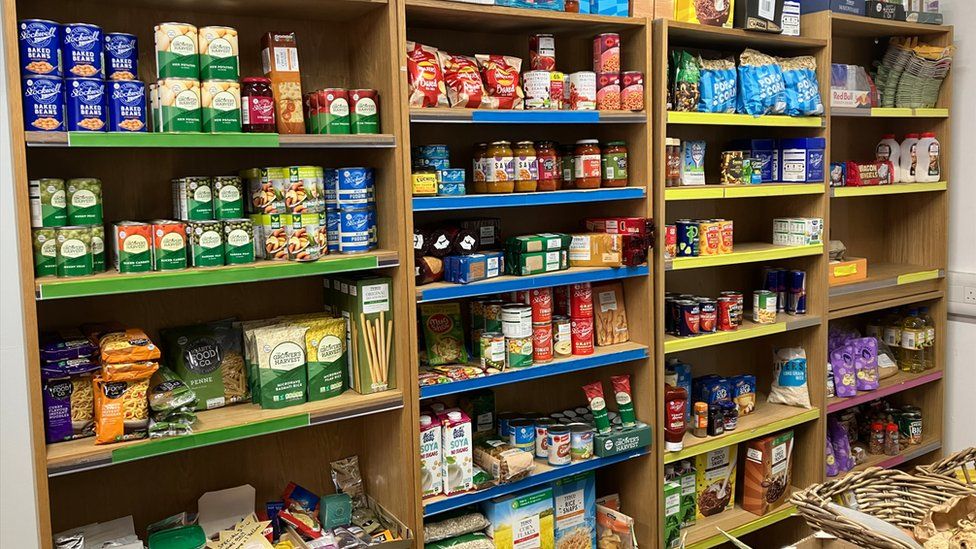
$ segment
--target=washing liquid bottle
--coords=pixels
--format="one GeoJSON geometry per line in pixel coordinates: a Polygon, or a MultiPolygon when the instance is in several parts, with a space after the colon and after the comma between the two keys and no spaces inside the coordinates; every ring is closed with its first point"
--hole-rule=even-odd
{"type": "Polygon", "coordinates": [[[917,309],[910,309],[902,322],[901,333],[901,354],[899,365],[902,371],[913,373],[919,373],[924,371],[924,354],[925,326],[924,322],[918,315],[917,309]]]}
{"type": "Polygon", "coordinates": [[[918,160],[917,147],[919,140],[919,135],[915,133],[906,134],[905,140],[901,143],[900,158],[900,164],[901,168],[898,180],[903,183],[912,183],[916,182],[916,171],[918,160]]]}
{"type": "Polygon", "coordinates": [[[927,306],[920,308],[920,315],[924,323],[926,331],[925,342],[925,355],[924,368],[927,370],[933,369],[936,365],[934,360],[935,354],[936,328],[934,320],[930,314],[927,306]]]}
{"type": "Polygon", "coordinates": [[[885,317],[883,323],[883,340],[890,349],[897,363],[901,366],[901,318],[899,310],[896,308],[889,311],[885,317]]]}
{"type": "Polygon", "coordinates": [[[896,140],[894,134],[884,134],[876,149],[876,160],[881,161],[891,161],[894,168],[892,175],[892,183],[897,183],[901,181],[900,176],[900,162],[901,152],[899,143],[896,140]]]}

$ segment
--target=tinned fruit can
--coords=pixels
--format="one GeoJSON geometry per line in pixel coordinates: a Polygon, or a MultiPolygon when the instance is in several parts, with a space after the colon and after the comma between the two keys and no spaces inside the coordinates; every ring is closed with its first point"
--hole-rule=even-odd
{"type": "Polygon", "coordinates": [[[531,335],[528,337],[518,337],[514,338],[506,337],[506,360],[507,368],[514,369],[529,367],[533,365],[533,339],[531,335]]]}
{"type": "Polygon", "coordinates": [[[575,317],[571,318],[571,329],[572,355],[590,355],[594,353],[594,320],[591,315],[590,317],[575,317]]]}
{"type": "Polygon", "coordinates": [[[571,320],[566,316],[554,316],[552,322],[552,331],[553,351],[554,357],[568,357],[573,354],[571,320]]]}
{"type": "Polygon", "coordinates": [[[547,460],[550,465],[557,466],[562,466],[570,464],[572,460],[571,455],[571,437],[570,428],[566,425],[551,425],[548,430],[548,453],[547,460]]]}
{"type": "Polygon", "coordinates": [[[153,243],[152,236],[152,226],[147,223],[128,221],[115,223],[113,233],[113,246],[116,269],[121,273],[147,272],[152,270],[153,243]]]}
{"type": "Polygon", "coordinates": [[[551,362],[554,354],[553,343],[553,327],[551,322],[533,323],[533,364],[542,364],[551,362]]]}
{"type": "Polygon", "coordinates": [[[480,336],[480,353],[481,363],[483,368],[494,368],[500,370],[505,369],[506,354],[505,336],[499,332],[483,332],[480,336]]]}
{"type": "Polygon", "coordinates": [[[730,331],[734,330],[738,327],[734,322],[734,310],[736,303],[734,297],[722,296],[716,299],[716,326],[718,331],[730,331]]]}
{"type": "Polygon", "coordinates": [[[157,271],[163,271],[184,269],[187,265],[186,240],[186,227],[183,222],[172,220],[154,220],[152,224],[152,244],[153,248],[152,261],[152,270],[157,271]]]}
{"type": "Polygon", "coordinates": [[[532,308],[532,319],[533,323],[549,323],[552,321],[553,307],[553,295],[552,288],[548,287],[546,288],[538,288],[529,290],[529,294],[530,304],[532,308]]]}
{"type": "Polygon", "coordinates": [[[36,228],[32,230],[32,240],[33,246],[35,277],[49,276],[57,275],[57,253],[56,228],[36,228]]]}
{"type": "Polygon", "coordinates": [[[588,282],[583,283],[578,283],[570,285],[570,314],[571,318],[593,317],[593,306],[592,285],[588,282]]]}
{"type": "Polygon", "coordinates": [[[594,429],[590,426],[584,423],[570,423],[568,426],[570,430],[571,438],[571,448],[570,452],[572,461],[580,461],[592,458],[594,451],[594,429]]]}

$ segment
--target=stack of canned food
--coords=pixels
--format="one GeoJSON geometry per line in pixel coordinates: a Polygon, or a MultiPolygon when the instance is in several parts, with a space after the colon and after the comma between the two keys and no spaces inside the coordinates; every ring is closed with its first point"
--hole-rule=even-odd
{"type": "Polygon", "coordinates": [[[379,134],[379,103],[378,94],[375,89],[359,89],[325,88],[304,94],[304,112],[306,127],[311,134],[379,134]]]}
{"type": "Polygon", "coordinates": [[[35,271],[35,277],[52,276],[67,277],[88,275],[105,270],[105,253],[101,181],[93,178],[76,178],[67,180],[51,178],[43,178],[30,181],[29,188],[35,271]]]}
{"type": "Polygon", "coordinates": [[[672,225],[665,225],[665,254],[666,258],[707,256],[716,255],[731,254],[734,250],[734,225],[732,220],[722,219],[707,219],[701,220],[679,219],[672,225]]]}

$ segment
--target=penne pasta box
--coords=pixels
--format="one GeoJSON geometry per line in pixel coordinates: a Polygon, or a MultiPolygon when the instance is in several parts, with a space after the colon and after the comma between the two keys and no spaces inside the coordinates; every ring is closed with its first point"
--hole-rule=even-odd
{"type": "Polygon", "coordinates": [[[395,329],[393,318],[392,278],[365,274],[351,274],[333,278],[325,282],[325,300],[327,308],[336,316],[343,318],[346,322],[347,351],[350,383],[353,389],[362,394],[380,392],[395,387],[395,380],[390,377],[394,358],[392,341],[395,329]]]}

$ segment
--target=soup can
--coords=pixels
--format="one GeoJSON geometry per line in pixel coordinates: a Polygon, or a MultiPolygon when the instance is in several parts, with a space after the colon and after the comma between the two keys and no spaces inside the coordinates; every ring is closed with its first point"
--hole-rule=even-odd
{"type": "Polygon", "coordinates": [[[72,23],[63,25],[62,63],[65,76],[86,77],[101,79],[103,72],[103,34],[101,28],[95,25],[84,23],[72,23]]]}
{"type": "Polygon", "coordinates": [[[547,459],[549,446],[548,439],[548,433],[549,427],[559,424],[550,418],[542,418],[535,420],[535,458],[547,459]]]}
{"type": "Polygon", "coordinates": [[[166,220],[154,220],[152,224],[152,244],[153,248],[152,267],[153,271],[163,271],[183,269],[187,267],[186,238],[186,226],[182,221],[166,220]]]}
{"type": "Polygon", "coordinates": [[[64,81],[60,78],[53,76],[29,76],[22,78],[24,123],[25,128],[34,131],[65,131],[64,81]]]}
{"type": "Polygon", "coordinates": [[[501,311],[502,331],[507,338],[531,338],[533,334],[532,313],[531,306],[519,304],[507,304],[502,307],[501,311]]]}
{"type": "Polygon", "coordinates": [[[543,364],[551,362],[553,358],[553,327],[551,322],[533,323],[533,364],[543,364]]]}
{"type": "Polygon", "coordinates": [[[570,423],[569,427],[571,435],[571,457],[572,461],[579,461],[592,458],[594,453],[594,437],[595,431],[591,426],[584,423],[570,423]]]}
{"type": "Polygon", "coordinates": [[[547,456],[549,465],[558,466],[562,466],[570,464],[572,460],[571,455],[571,435],[569,426],[560,424],[561,425],[551,425],[548,430],[548,448],[547,456]]]}
{"type": "Polygon", "coordinates": [[[31,75],[61,76],[61,53],[63,34],[62,26],[54,21],[39,19],[25,19],[18,22],[18,32],[21,68],[21,73],[26,76],[31,75]]]}
{"type": "Polygon", "coordinates": [[[552,322],[552,331],[553,351],[554,357],[566,358],[572,355],[572,331],[570,318],[566,316],[555,316],[552,322]]]}
{"type": "Polygon", "coordinates": [[[530,419],[519,418],[510,420],[508,425],[509,435],[509,443],[513,446],[527,452],[534,453],[535,449],[535,428],[534,421],[530,419]]]}
{"type": "Polygon", "coordinates": [[[679,300],[675,305],[678,312],[677,327],[677,335],[682,337],[697,336],[700,330],[700,307],[699,303],[693,300],[679,300]]]}
{"type": "Polygon", "coordinates": [[[136,80],[138,76],[138,42],[135,35],[126,33],[106,33],[104,37],[105,71],[106,80],[136,80]]]}
{"type": "Polygon", "coordinates": [[[575,318],[571,318],[571,329],[572,355],[590,355],[594,353],[594,320],[592,316],[591,317],[575,318]]]}
{"type": "Polygon", "coordinates": [[[522,338],[512,338],[506,337],[506,358],[507,368],[514,369],[529,367],[533,365],[533,341],[531,336],[522,338]]]}
{"type": "Polygon", "coordinates": [[[532,308],[532,321],[535,323],[548,323],[552,321],[553,301],[553,295],[552,288],[547,287],[529,290],[529,294],[530,304],[532,308]]]}
{"type": "Polygon", "coordinates": [[[68,131],[105,132],[107,123],[107,107],[105,82],[97,78],[79,78],[66,78],[66,101],[67,127],[68,131]]]}

